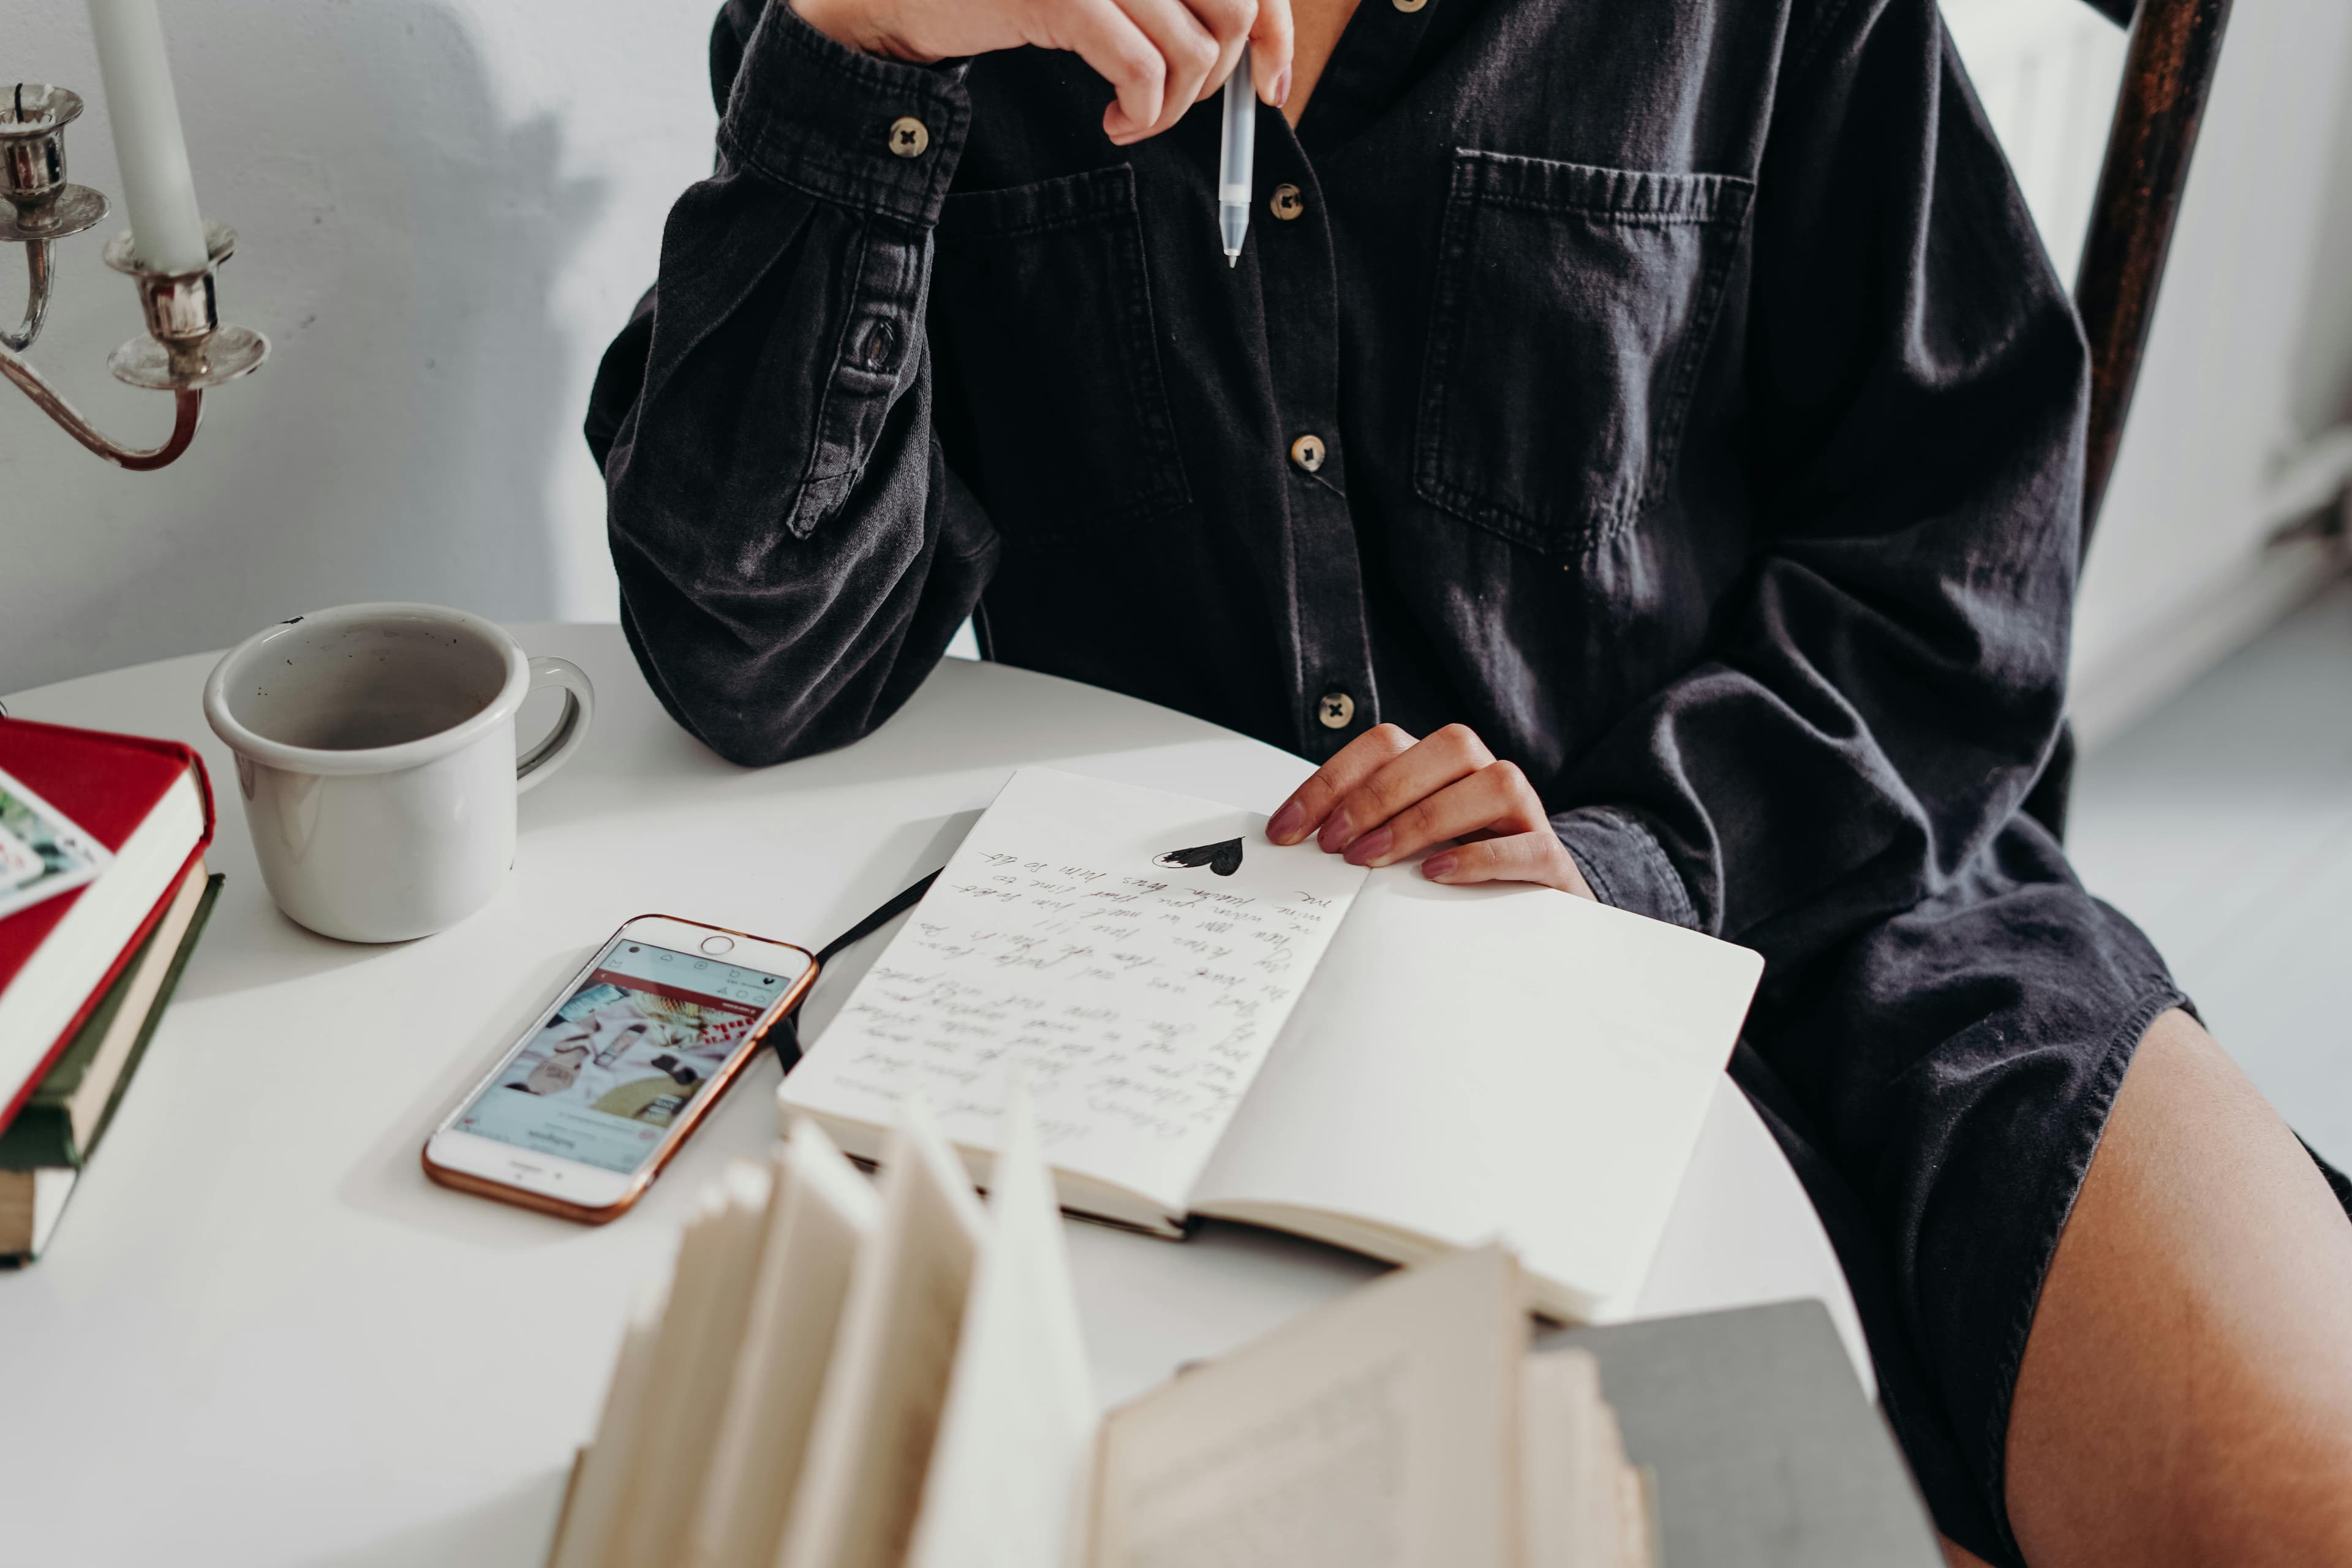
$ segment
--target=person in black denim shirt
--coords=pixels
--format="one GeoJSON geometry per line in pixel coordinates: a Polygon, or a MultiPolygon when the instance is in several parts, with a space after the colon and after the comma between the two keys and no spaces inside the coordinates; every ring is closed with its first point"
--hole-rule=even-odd
{"type": "Polygon", "coordinates": [[[2082,334],[1929,0],[1299,0],[1298,86],[1281,0],[898,0],[894,35],[870,0],[730,1],[712,38],[719,165],[669,216],[657,283],[606,358],[591,411],[630,645],[670,713],[724,756],[763,764],[858,740],[919,687],[969,614],[990,657],[1121,690],[1223,723],[1323,763],[1269,830],[1379,864],[1429,847],[1441,880],[1538,880],[1760,949],[1769,969],[1733,1069],[1787,1150],[1840,1251],[1878,1364],[1884,1403],[1946,1535],[1991,1562],[2342,1560],[2352,1540],[2352,1233],[2317,1169],[2199,1026],[2147,939],[2077,884],[2055,842],[2019,808],[2058,732],[2075,573],[2086,369],[2082,334]],[[1250,240],[1229,270],[1216,230],[1217,83],[1253,27],[1264,93],[1250,240]]]}

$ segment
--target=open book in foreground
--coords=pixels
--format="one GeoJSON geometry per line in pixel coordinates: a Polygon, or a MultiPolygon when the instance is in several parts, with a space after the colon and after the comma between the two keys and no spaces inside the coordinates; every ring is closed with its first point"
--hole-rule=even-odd
{"type": "Polygon", "coordinates": [[[1099,1417],[1091,1391],[1054,1193],[1025,1100],[1015,1092],[987,1211],[919,1105],[893,1132],[878,1193],[805,1121],[768,1173],[740,1167],[688,1224],[667,1293],[628,1328],[594,1438],[576,1466],[550,1563],[555,1568],[1648,1568],[1658,1535],[1649,1478],[1628,1468],[1593,1357],[1580,1349],[1530,1354],[1525,1279],[1509,1252],[1485,1246],[1373,1282],[1099,1417]]]}
{"type": "Polygon", "coordinates": [[[1438,886],[1407,864],[1367,873],[1307,844],[1283,848],[1265,840],[1262,816],[1174,795],[1033,767],[1015,774],[779,1092],[780,1117],[812,1116],[852,1156],[876,1161],[901,1097],[919,1092],[983,1187],[1010,1072],[1025,1074],[1062,1203],[1075,1213],[1175,1237],[1191,1215],[1234,1219],[1297,1233],[1394,1262],[1416,1262],[1498,1237],[1526,1260],[1538,1309],[1567,1321],[1622,1317],[1644,1279],[1762,967],[1751,951],[1544,888],[1438,886]]]}

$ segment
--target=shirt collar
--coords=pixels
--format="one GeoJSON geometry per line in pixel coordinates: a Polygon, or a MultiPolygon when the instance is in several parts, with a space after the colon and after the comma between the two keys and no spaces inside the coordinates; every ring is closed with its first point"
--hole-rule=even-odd
{"type": "Polygon", "coordinates": [[[1310,157],[1327,156],[1380,117],[1408,87],[1427,50],[1455,30],[1478,0],[1360,0],[1313,93],[1297,131],[1301,145],[1310,157]]]}

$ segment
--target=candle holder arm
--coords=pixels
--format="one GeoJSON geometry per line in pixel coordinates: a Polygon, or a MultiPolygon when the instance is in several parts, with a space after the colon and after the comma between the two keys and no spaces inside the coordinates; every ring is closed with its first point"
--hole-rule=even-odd
{"type": "Polygon", "coordinates": [[[175,390],[175,414],[173,430],[161,446],[143,449],[126,447],[113,440],[89,422],[26,361],[11,349],[0,349],[0,374],[17,386],[51,419],[93,454],[130,471],[146,471],[167,466],[184,453],[194,439],[200,424],[204,395],[202,388],[175,390]]]}
{"type": "Polygon", "coordinates": [[[25,246],[28,278],[27,297],[21,325],[15,332],[0,332],[0,348],[19,353],[28,348],[40,333],[51,291],[53,272],[50,242],[46,238],[28,241],[25,246]]]}

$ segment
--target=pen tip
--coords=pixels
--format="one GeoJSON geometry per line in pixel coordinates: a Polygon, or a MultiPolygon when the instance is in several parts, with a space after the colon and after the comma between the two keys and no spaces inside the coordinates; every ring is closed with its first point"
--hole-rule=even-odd
{"type": "Polygon", "coordinates": [[[1227,251],[1229,268],[1238,268],[1239,250],[1227,251]]]}

